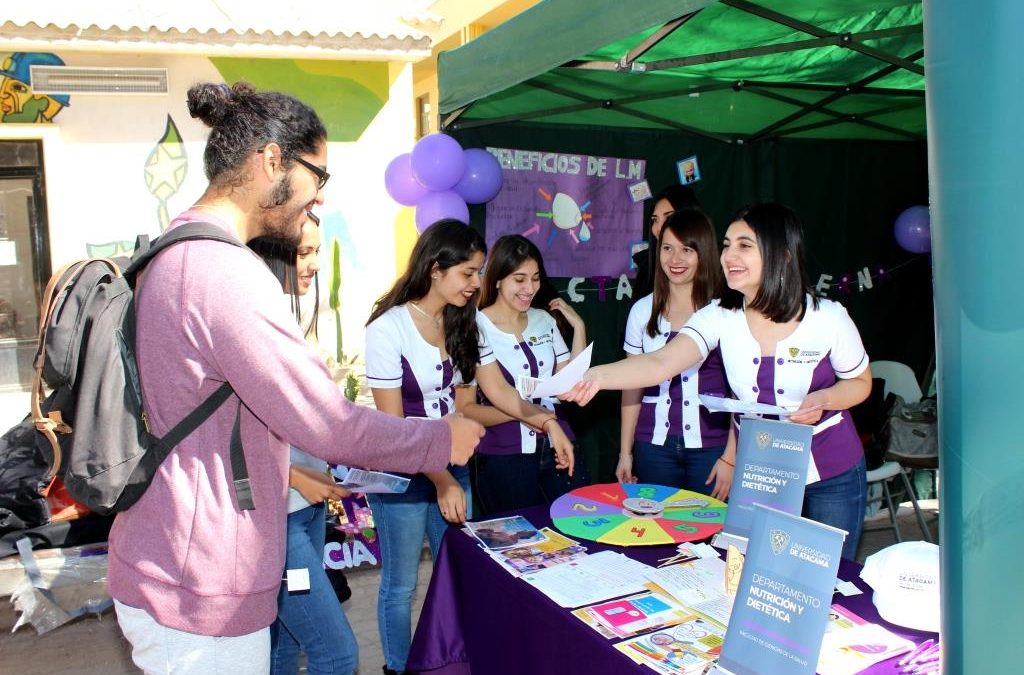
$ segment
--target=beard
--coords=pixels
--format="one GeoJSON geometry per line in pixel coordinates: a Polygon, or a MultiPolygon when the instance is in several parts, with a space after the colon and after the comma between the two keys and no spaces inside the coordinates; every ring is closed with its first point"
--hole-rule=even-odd
{"type": "Polygon", "coordinates": [[[260,202],[259,206],[261,211],[260,216],[261,236],[273,240],[282,242],[292,247],[297,247],[301,240],[301,228],[303,221],[302,215],[306,210],[306,205],[299,205],[291,204],[293,193],[290,176],[286,174],[279,181],[274,184],[266,198],[260,202]]]}

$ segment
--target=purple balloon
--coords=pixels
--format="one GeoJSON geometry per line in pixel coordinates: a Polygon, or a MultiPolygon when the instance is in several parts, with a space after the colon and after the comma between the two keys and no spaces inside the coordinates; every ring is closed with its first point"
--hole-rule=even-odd
{"type": "Polygon", "coordinates": [[[448,190],[428,193],[416,206],[415,221],[417,229],[421,233],[432,224],[442,219],[453,219],[469,224],[469,210],[464,200],[454,191],[448,190]]]}
{"type": "Polygon", "coordinates": [[[903,211],[897,218],[894,225],[894,232],[897,243],[905,250],[911,253],[927,253],[931,249],[929,208],[925,206],[912,206],[903,211]]]}
{"type": "Polygon", "coordinates": [[[451,189],[463,175],[465,163],[461,146],[454,138],[442,133],[434,133],[423,137],[417,142],[412,151],[412,173],[421,184],[434,191],[442,191],[451,189]]]}
{"type": "Polygon", "coordinates": [[[428,193],[428,189],[416,180],[412,172],[411,153],[405,153],[395,157],[386,168],[384,179],[387,192],[398,203],[407,206],[413,206],[428,193]]]}
{"type": "Polygon", "coordinates": [[[500,165],[497,159],[488,151],[478,148],[464,150],[465,170],[461,178],[453,189],[470,204],[482,204],[494,198],[501,189],[503,179],[500,165]]]}

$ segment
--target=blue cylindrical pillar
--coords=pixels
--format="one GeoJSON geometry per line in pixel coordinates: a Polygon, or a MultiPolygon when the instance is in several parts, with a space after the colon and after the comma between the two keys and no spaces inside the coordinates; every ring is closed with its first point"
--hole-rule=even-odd
{"type": "Polygon", "coordinates": [[[1024,24],[1024,3],[1019,0],[925,0],[925,53],[940,414],[941,516],[944,674],[1022,672],[1022,644],[1015,630],[1024,624],[1024,586],[1019,576],[1024,554],[1024,365],[1024,303],[1021,280],[1024,275],[1024,75],[1021,29],[1024,24]]]}

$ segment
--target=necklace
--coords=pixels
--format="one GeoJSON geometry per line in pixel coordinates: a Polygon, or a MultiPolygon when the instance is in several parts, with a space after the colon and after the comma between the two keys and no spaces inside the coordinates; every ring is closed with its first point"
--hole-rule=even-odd
{"type": "Polygon", "coordinates": [[[429,314],[419,307],[417,303],[412,301],[408,301],[410,305],[423,316],[432,321],[436,327],[441,327],[441,317],[434,317],[429,314]]]}

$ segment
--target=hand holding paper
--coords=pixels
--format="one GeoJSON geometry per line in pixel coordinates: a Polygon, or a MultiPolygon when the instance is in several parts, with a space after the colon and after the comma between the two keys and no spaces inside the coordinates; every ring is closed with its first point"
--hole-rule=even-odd
{"type": "Polygon", "coordinates": [[[592,353],[593,343],[591,343],[575,358],[548,380],[539,380],[535,378],[520,378],[519,389],[524,398],[542,398],[558,396],[570,391],[583,378],[590,366],[592,353]]]}

